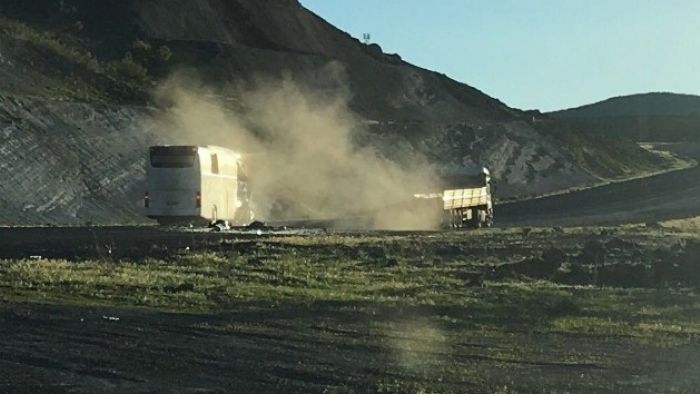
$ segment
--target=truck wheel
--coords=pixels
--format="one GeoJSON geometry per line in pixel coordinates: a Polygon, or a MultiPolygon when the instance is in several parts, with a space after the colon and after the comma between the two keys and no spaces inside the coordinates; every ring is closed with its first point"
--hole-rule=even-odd
{"type": "Polygon", "coordinates": [[[492,227],[493,225],[493,210],[491,207],[486,213],[486,227],[492,227]]]}
{"type": "Polygon", "coordinates": [[[450,228],[455,229],[459,228],[460,218],[458,214],[458,211],[454,210],[450,211],[450,228]]]}
{"type": "Polygon", "coordinates": [[[456,218],[457,222],[457,228],[461,229],[465,227],[466,227],[465,215],[465,211],[463,210],[459,210],[458,209],[456,218]]]}
{"type": "Polygon", "coordinates": [[[485,226],[486,224],[486,211],[482,210],[476,210],[474,217],[474,227],[477,228],[481,228],[485,226]]]}

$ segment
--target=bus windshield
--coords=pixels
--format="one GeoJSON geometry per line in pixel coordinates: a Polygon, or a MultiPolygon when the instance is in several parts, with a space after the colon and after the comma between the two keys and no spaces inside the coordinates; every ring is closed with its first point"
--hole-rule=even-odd
{"type": "Polygon", "coordinates": [[[191,167],[194,165],[197,152],[196,147],[164,146],[162,147],[151,147],[150,152],[150,163],[153,168],[186,168],[191,167]]]}

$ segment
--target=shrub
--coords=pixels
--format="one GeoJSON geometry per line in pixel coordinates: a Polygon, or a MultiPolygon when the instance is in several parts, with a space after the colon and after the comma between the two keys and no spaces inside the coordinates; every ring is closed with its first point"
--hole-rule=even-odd
{"type": "Polygon", "coordinates": [[[92,71],[99,71],[99,63],[95,60],[90,52],[82,51],[67,45],[51,34],[37,30],[23,23],[7,19],[0,16],[0,26],[9,36],[19,40],[26,41],[43,48],[47,49],[68,60],[85,66],[92,71]]]}
{"type": "Polygon", "coordinates": [[[148,70],[156,70],[162,67],[171,59],[172,55],[170,48],[164,45],[155,49],[151,43],[137,38],[131,46],[130,52],[133,60],[142,65],[148,70]]]}
{"type": "Polygon", "coordinates": [[[113,63],[110,68],[111,71],[118,76],[128,79],[132,81],[142,83],[148,80],[148,70],[142,65],[133,59],[131,52],[127,52],[123,59],[113,63]]]}

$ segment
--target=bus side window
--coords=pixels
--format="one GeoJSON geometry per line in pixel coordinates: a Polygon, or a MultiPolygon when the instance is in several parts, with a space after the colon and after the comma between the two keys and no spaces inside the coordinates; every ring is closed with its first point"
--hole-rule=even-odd
{"type": "Polygon", "coordinates": [[[211,172],[214,174],[218,174],[219,172],[219,167],[218,158],[217,154],[211,154],[211,172]]]}

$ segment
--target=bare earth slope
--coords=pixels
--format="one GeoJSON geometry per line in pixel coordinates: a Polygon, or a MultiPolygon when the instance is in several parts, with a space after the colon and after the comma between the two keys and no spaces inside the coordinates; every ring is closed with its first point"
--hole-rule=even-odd
{"type": "Polygon", "coordinates": [[[33,224],[56,223],[74,224],[99,223],[132,223],[136,220],[143,221],[138,210],[144,172],[142,147],[154,141],[148,132],[138,127],[140,118],[146,115],[146,111],[122,107],[0,96],[0,152],[2,159],[0,166],[0,221],[4,224],[33,224]]]}
{"type": "MultiPolygon", "coordinates": [[[[165,109],[147,109],[151,89],[172,71],[186,68],[210,87],[222,87],[247,86],[261,79],[287,78],[327,95],[348,97],[349,109],[368,122],[369,142],[390,157],[399,157],[405,148],[438,164],[485,164],[491,168],[498,183],[498,198],[530,196],[597,182],[600,176],[612,178],[629,175],[621,168],[600,175],[577,157],[575,141],[539,130],[529,114],[511,108],[472,87],[402,61],[399,55],[385,54],[377,44],[366,45],[337,29],[291,0],[104,1],[70,0],[61,2],[8,0],[0,5],[0,145],[3,155],[0,167],[0,224],[87,223],[130,223],[141,220],[139,211],[146,146],[156,141],[170,142],[147,129],[148,120],[165,109]],[[145,54],[137,51],[138,39],[150,45],[145,54]],[[159,57],[164,47],[169,56],[159,57]]],[[[592,152],[595,157],[613,156],[617,142],[600,144],[592,152]]],[[[640,169],[657,166],[651,155],[641,151],[640,169]]]]}

